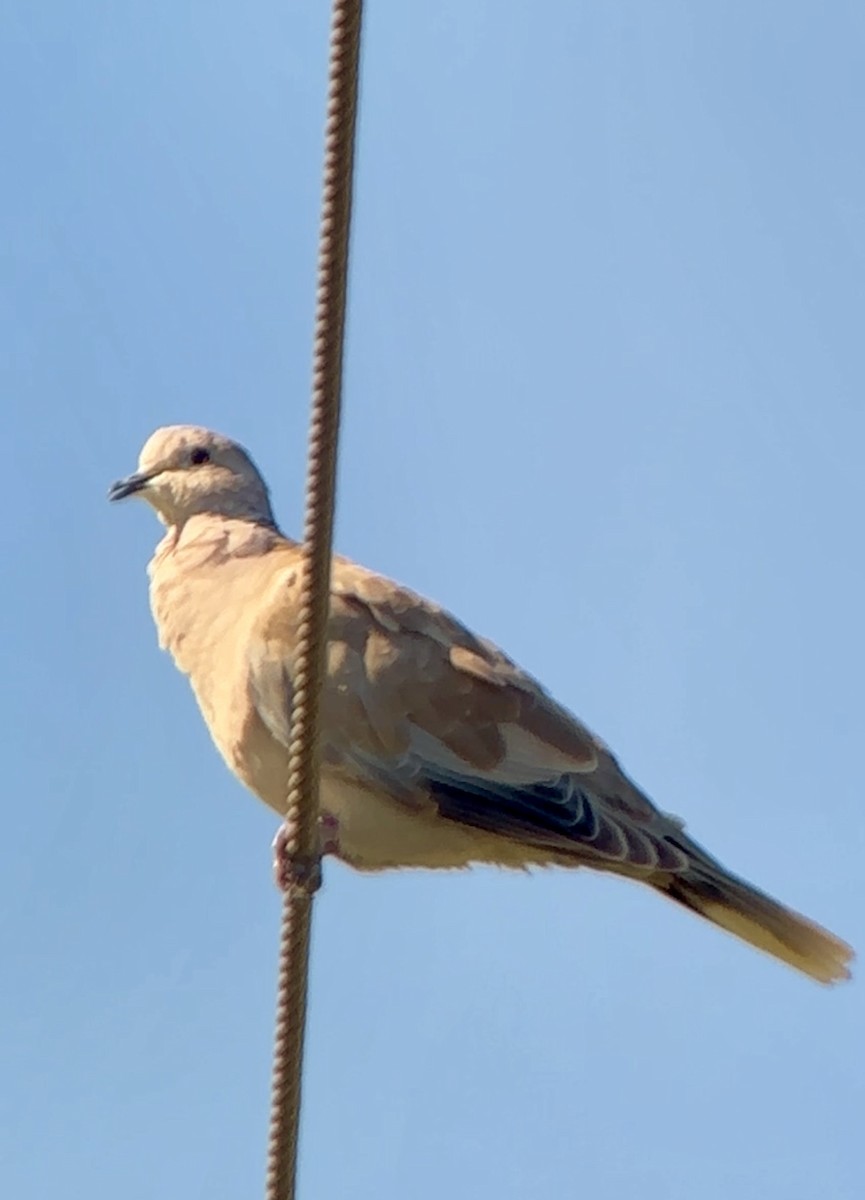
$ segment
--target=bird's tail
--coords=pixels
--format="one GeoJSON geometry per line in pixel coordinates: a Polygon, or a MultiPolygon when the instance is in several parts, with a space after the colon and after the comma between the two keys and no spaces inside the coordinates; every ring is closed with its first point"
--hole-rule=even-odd
{"type": "Polygon", "coordinates": [[[855,954],[849,945],[817,924],[781,904],[739,878],[729,873],[715,861],[701,855],[693,860],[693,868],[681,874],[668,877],[654,885],[666,895],[724,929],[822,983],[833,983],[850,977],[849,963],[855,954]]]}

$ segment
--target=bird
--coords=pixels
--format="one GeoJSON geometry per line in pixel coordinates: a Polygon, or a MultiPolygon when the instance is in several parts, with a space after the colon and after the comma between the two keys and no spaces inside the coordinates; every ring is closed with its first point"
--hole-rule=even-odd
{"type": "MultiPolygon", "coordinates": [[[[321,700],[322,737],[319,826],[322,850],[365,872],[397,868],[461,868],[488,863],[507,868],[586,867],[636,880],[823,984],[849,979],[853,950],[844,941],[732,873],[687,834],[682,820],[659,809],[626,774],[606,744],[491,642],[475,635],[437,603],[337,554],[332,560],[325,674],[321,700]]],[[[213,740],[231,772],[277,814],[284,816],[304,548],[278,529],[267,486],[249,453],[232,439],[198,425],[173,425],[157,429],[143,445],[135,472],[111,485],[108,499],[143,498],[166,528],[148,568],[150,603],[160,642],[189,681],[213,740]]]]}

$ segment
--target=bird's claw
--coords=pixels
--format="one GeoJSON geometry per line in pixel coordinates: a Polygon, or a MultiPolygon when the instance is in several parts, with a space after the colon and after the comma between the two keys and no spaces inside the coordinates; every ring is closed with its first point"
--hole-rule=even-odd
{"type": "Polygon", "coordinates": [[[338,849],[338,825],[336,819],[328,814],[322,814],[318,820],[320,846],[318,854],[313,856],[300,856],[294,850],[292,833],[284,822],[278,829],[272,844],[274,881],[278,889],[284,893],[290,890],[298,890],[311,896],[320,888],[322,880],[321,859],[324,854],[333,853],[338,849]]]}

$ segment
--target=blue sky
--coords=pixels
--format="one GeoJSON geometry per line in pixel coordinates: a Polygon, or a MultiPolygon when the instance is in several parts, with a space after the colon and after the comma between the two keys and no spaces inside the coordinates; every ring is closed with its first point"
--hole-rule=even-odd
{"type": "MultiPolygon", "coordinates": [[[[728,864],[865,949],[862,691],[865,218],[865,11],[860,4],[442,0],[434,6],[375,0],[368,6],[337,542],[342,551],[430,594],[503,646],[614,746],[629,772],[728,864]]],[[[185,684],[155,645],[143,572],[159,529],[144,505],[108,508],[106,484],[133,467],[141,441],[160,423],[202,421],[242,439],[268,476],[287,531],[301,523],[328,5],[285,2],[5,0],[1,20],[0,377],[6,422],[3,621],[4,836],[0,845],[0,1173],[8,1196],[238,1197],[262,1188],[279,904],[269,876],[273,818],[232,779],[214,751],[185,684]]],[[[826,992],[638,887],[584,873],[360,876],[331,863],[316,911],[301,1186],[306,1197],[400,1198],[641,1195],[646,1200],[854,1200],[864,1193],[865,1019],[861,983],[826,992]]]]}

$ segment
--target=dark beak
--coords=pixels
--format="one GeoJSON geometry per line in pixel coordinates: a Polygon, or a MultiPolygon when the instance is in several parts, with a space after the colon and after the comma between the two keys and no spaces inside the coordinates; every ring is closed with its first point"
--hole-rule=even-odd
{"type": "Polygon", "coordinates": [[[124,499],[139,492],[145,487],[151,478],[148,474],[139,472],[117,481],[112,484],[108,492],[108,500],[113,502],[124,499]]]}

